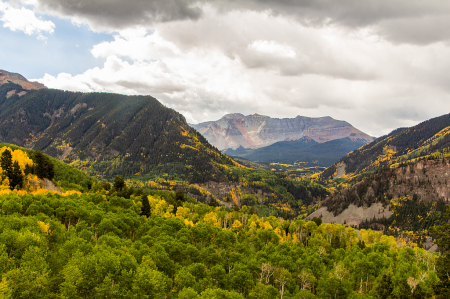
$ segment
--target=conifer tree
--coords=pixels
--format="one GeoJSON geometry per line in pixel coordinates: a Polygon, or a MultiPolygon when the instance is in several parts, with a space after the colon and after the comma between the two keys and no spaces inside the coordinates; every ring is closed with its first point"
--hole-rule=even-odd
{"type": "Polygon", "coordinates": [[[179,201],[183,202],[185,201],[184,198],[184,193],[182,189],[177,189],[176,192],[175,200],[178,202],[179,201]]]}
{"type": "Polygon", "coordinates": [[[374,290],[375,294],[375,298],[383,299],[392,298],[392,294],[394,286],[392,281],[391,274],[389,273],[384,273],[381,280],[374,290]]]}
{"type": "Polygon", "coordinates": [[[23,180],[23,175],[18,162],[16,160],[13,164],[11,174],[9,178],[10,185],[10,189],[12,190],[17,187],[17,189],[21,189],[22,188],[23,180]]]}
{"type": "Polygon", "coordinates": [[[2,153],[0,160],[0,165],[3,171],[4,175],[5,176],[9,178],[12,172],[12,168],[13,164],[12,160],[12,156],[11,152],[7,149],[2,153]]]}
{"type": "Polygon", "coordinates": [[[144,195],[142,200],[141,215],[146,215],[144,216],[150,217],[151,213],[151,209],[147,196],[144,195]]]}
{"type": "Polygon", "coordinates": [[[116,190],[121,190],[126,186],[125,181],[123,176],[116,176],[114,180],[114,181],[113,185],[116,190]]]}
{"type": "Polygon", "coordinates": [[[35,152],[33,158],[33,162],[35,163],[35,167],[34,170],[36,175],[40,178],[47,178],[51,181],[54,177],[55,172],[54,170],[54,166],[50,159],[40,151],[36,151],[38,152],[35,152]]]}

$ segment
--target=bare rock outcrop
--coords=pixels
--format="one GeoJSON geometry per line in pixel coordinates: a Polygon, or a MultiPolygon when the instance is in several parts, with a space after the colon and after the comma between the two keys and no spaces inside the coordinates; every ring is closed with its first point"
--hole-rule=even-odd
{"type": "Polygon", "coordinates": [[[332,223],[347,224],[351,226],[358,226],[362,222],[374,218],[379,219],[384,217],[389,218],[392,214],[388,207],[383,207],[382,203],[375,203],[368,207],[363,206],[359,207],[352,204],[349,205],[348,208],[338,215],[333,215],[333,213],[328,211],[326,207],[322,207],[317,210],[308,216],[306,219],[310,220],[315,217],[321,218],[323,222],[332,223]]]}

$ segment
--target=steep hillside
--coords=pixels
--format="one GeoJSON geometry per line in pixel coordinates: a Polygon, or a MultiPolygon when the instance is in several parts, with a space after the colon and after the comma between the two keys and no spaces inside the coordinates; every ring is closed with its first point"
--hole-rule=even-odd
{"type": "Polygon", "coordinates": [[[363,228],[373,228],[384,229],[384,233],[396,235],[405,232],[412,232],[423,241],[428,232],[428,228],[442,223],[445,210],[449,203],[450,195],[450,161],[449,157],[440,159],[421,159],[417,161],[395,165],[391,168],[382,168],[367,176],[362,180],[346,188],[341,188],[345,183],[339,186],[338,190],[333,193],[322,202],[322,207],[308,217],[322,217],[324,222],[333,222],[359,226],[363,228]]]}
{"type": "Polygon", "coordinates": [[[19,84],[7,83],[0,86],[0,141],[12,143],[44,152],[50,155],[87,171],[91,174],[106,177],[113,177],[117,175],[131,176],[136,175],[153,177],[158,176],[173,177],[192,182],[227,181],[218,165],[235,165],[234,161],[213,147],[198,133],[189,126],[182,115],[171,109],[167,108],[150,96],[127,96],[116,94],[70,92],[50,89],[30,90],[25,94],[21,94],[24,90],[19,84]]]}
{"type": "MultiPolygon", "coordinates": [[[[52,184],[49,180],[38,180],[35,176],[34,178],[35,182],[27,182],[35,188],[40,187],[45,189],[58,190],[66,191],[67,190],[88,191],[96,181],[96,180],[84,172],[79,170],[56,159],[49,156],[47,156],[54,167],[54,174],[52,181],[56,184],[52,184]]],[[[26,164],[29,164],[34,167],[32,159],[36,152],[33,150],[28,149],[11,144],[5,143],[0,143],[0,154],[6,149],[13,153],[13,160],[19,160],[23,172],[26,164]],[[24,161],[25,158],[28,161],[24,161]]],[[[4,178],[5,174],[0,165],[0,178],[4,178]]]]}
{"type": "Polygon", "coordinates": [[[276,142],[283,141],[298,140],[304,137],[308,137],[319,143],[342,138],[348,137],[352,139],[367,143],[373,140],[373,138],[355,128],[345,121],[341,121],[328,117],[313,118],[301,116],[292,119],[288,118],[279,119],[256,114],[245,116],[238,113],[226,115],[218,121],[211,121],[198,124],[192,126],[202,134],[209,142],[220,150],[224,150],[229,148],[236,149],[240,147],[254,149],[270,145],[276,142]]]}
{"type": "Polygon", "coordinates": [[[351,221],[352,224],[368,227],[383,228],[386,233],[397,235],[403,232],[414,232],[418,237],[423,239],[431,226],[438,224],[442,221],[443,213],[449,202],[450,158],[450,115],[445,115],[424,122],[414,127],[397,129],[391,133],[376,140],[349,154],[317,176],[318,181],[329,186],[336,191],[321,203],[323,207],[310,216],[322,215],[326,221],[335,222],[351,221]],[[372,210],[372,214],[353,213],[351,217],[342,217],[359,207],[372,210]]]}
{"type": "Polygon", "coordinates": [[[308,137],[304,137],[294,141],[280,141],[269,146],[255,149],[245,149],[241,147],[235,150],[231,149],[225,150],[224,153],[230,156],[236,156],[255,161],[289,164],[299,163],[304,167],[312,167],[314,166],[327,167],[338,161],[341,157],[354,150],[366,144],[366,142],[358,140],[352,140],[348,137],[334,140],[322,143],[319,143],[308,137]]]}
{"type": "Polygon", "coordinates": [[[429,155],[436,152],[447,152],[450,146],[450,114],[442,116],[425,121],[416,126],[409,128],[401,128],[396,130],[385,136],[381,137],[350,153],[329,168],[321,175],[322,181],[345,176],[347,178],[367,172],[373,171],[381,167],[404,162],[429,155]]]}

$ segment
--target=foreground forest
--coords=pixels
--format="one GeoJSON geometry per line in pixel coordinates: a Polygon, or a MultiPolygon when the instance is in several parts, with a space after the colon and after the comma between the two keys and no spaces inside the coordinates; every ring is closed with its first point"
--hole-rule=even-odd
{"type": "Polygon", "coordinates": [[[197,203],[180,192],[156,191],[139,191],[120,197],[127,188],[119,180],[107,190],[95,187],[89,194],[74,191],[63,194],[44,190],[31,192],[3,190],[0,196],[1,215],[0,220],[0,294],[1,298],[264,298],[349,298],[361,296],[367,298],[447,298],[448,292],[448,253],[444,257],[417,247],[412,248],[400,240],[369,230],[358,231],[341,225],[321,223],[319,219],[307,222],[300,219],[291,222],[273,217],[260,218],[249,213],[247,207],[237,211],[197,203]]]}

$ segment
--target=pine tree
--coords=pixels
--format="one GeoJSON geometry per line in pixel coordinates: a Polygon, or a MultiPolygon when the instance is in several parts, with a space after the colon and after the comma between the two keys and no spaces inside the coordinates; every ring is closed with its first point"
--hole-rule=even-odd
{"type": "Polygon", "coordinates": [[[151,216],[151,209],[147,196],[143,196],[142,203],[141,211],[141,215],[143,215],[149,217],[151,216]]]}
{"type": "Polygon", "coordinates": [[[114,180],[114,181],[113,185],[116,190],[121,190],[126,186],[125,181],[123,176],[116,176],[114,180]]]}
{"type": "Polygon", "coordinates": [[[383,299],[392,298],[393,286],[391,275],[390,273],[384,273],[381,280],[374,290],[375,294],[375,298],[383,299]]]}
{"type": "Polygon", "coordinates": [[[13,164],[12,160],[12,156],[11,152],[7,149],[2,153],[0,160],[0,165],[3,171],[5,177],[6,176],[9,178],[12,172],[12,168],[13,164]]]}
{"type": "Polygon", "coordinates": [[[341,245],[340,242],[339,236],[336,235],[332,238],[331,243],[332,248],[336,249],[340,248],[341,245]]]}
{"type": "Polygon", "coordinates": [[[182,189],[177,189],[176,192],[175,200],[178,202],[179,201],[183,202],[185,201],[184,197],[184,193],[182,189]]]}
{"type": "Polygon", "coordinates": [[[17,189],[21,189],[22,188],[23,180],[24,177],[21,170],[18,162],[16,160],[13,164],[11,174],[9,178],[10,185],[10,189],[12,190],[17,187],[17,189]]]}
{"type": "Polygon", "coordinates": [[[38,152],[35,152],[33,157],[33,161],[35,164],[34,173],[40,178],[47,178],[51,181],[54,177],[55,172],[54,170],[54,166],[50,159],[40,151],[36,151],[38,152]]]}

